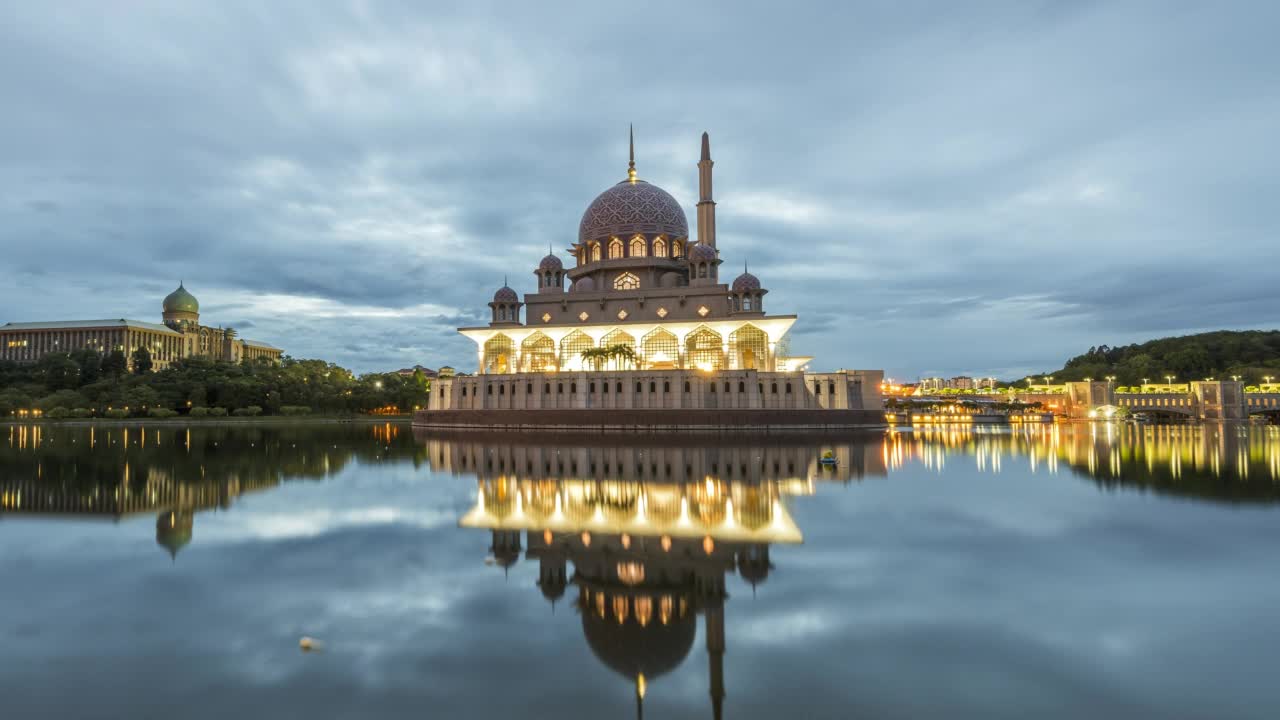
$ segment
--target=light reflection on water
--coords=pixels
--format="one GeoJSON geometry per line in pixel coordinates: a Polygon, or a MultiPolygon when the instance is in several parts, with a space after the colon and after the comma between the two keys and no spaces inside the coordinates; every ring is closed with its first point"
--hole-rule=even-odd
{"type": "Polygon", "coordinates": [[[1082,715],[1268,717],[1276,705],[1271,682],[1229,668],[1274,666],[1277,588],[1260,548],[1280,540],[1273,506],[1280,498],[1280,442],[1275,427],[1064,425],[1004,429],[951,427],[833,438],[496,436],[436,435],[385,422],[378,425],[8,426],[0,457],[0,574],[16,589],[0,600],[0,694],[24,708],[84,717],[147,713],[172,688],[218,684],[224,697],[188,714],[213,717],[237,709],[396,717],[427,703],[444,716],[602,716],[644,711],[664,716],[893,716],[1076,717],[1082,715]],[[301,633],[333,641],[304,664],[295,655],[301,633]],[[85,689],[75,698],[50,694],[70,667],[85,689]],[[198,649],[181,667],[155,668],[156,653],[181,653],[198,649]],[[484,679],[502,667],[505,691],[495,696],[484,679]],[[1226,507],[1252,507],[1266,515],[1222,515],[1226,507]],[[218,627],[190,626],[192,616],[222,618],[218,627]],[[1151,506],[1146,496],[1196,501],[1151,506]],[[161,675],[160,688],[144,678],[144,668],[161,675]],[[89,603],[66,599],[88,591],[89,603]]]}

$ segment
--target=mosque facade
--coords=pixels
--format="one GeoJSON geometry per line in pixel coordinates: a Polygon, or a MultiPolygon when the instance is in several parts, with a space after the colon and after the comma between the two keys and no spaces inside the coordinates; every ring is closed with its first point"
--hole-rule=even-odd
{"type": "Polygon", "coordinates": [[[565,258],[550,252],[532,271],[537,289],[522,296],[505,283],[491,297],[488,325],[458,329],[477,346],[477,374],[470,376],[437,378],[428,408],[414,419],[420,426],[461,424],[456,411],[469,411],[465,424],[561,424],[550,415],[523,418],[509,411],[579,411],[564,418],[585,418],[581,411],[675,411],[729,410],[842,411],[845,416],[805,417],[802,424],[882,424],[881,370],[808,371],[812,357],[792,354],[789,335],[798,316],[766,311],[768,289],[746,267],[730,281],[723,278],[724,262],[717,241],[710,140],[704,132],[698,164],[699,198],[693,235],[680,202],[664,190],[637,177],[633,140],[626,178],[602,192],[588,206],[565,258]],[[508,411],[502,418],[490,411],[508,411]]]}
{"type": "Polygon", "coordinates": [[[162,324],[125,319],[76,320],[8,323],[0,327],[0,361],[35,362],[48,354],[86,349],[107,353],[116,350],[123,351],[132,370],[133,353],[145,347],[151,355],[153,369],[163,369],[178,359],[198,357],[233,363],[249,360],[280,361],[282,350],[267,343],[239,338],[233,328],[214,327],[200,324],[199,301],[181,284],[162,303],[162,324]]]}

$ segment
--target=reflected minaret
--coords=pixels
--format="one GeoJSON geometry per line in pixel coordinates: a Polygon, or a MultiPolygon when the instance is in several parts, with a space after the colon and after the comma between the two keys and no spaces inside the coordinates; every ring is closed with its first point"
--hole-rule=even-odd
{"type": "Polygon", "coordinates": [[[504,576],[509,575],[509,568],[519,560],[521,549],[520,532],[515,530],[501,530],[495,529],[492,533],[492,540],[490,551],[495,563],[503,568],[504,576]]]}

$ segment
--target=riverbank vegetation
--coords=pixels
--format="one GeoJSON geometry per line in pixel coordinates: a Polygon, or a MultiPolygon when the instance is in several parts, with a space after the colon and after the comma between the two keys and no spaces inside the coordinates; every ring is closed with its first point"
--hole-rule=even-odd
{"type": "Polygon", "coordinates": [[[151,371],[150,358],[134,358],[135,372],[127,372],[123,354],[118,351],[103,354],[83,349],[72,353],[53,353],[32,364],[0,363],[0,418],[39,415],[52,418],[109,417],[237,417],[407,413],[426,405],[430,384],[420,371],[409,377],[393,373],[374,373],[356,376],[345,368],[319,360],[299,360],[287,356],[278,364],[258,360],[235,364],[196,358],[181,360],[162,370],[151,371]]]}
{"type": "Polygon", "coordinates": [[[1062,369],[1031,376],[1035,383],[1045,376],[1052,376],[1055,382],[1079,381],[1088,378],[1099,380],[1110,377],[1119,385],[1140,386],[1144,383],[1164,383],[1171,377],[1176,382],[1196,381],[1211,378],[1226,380],[1236,377],[1250,385],[1272,384],[1280,380],[1280,330],[1267,331],[1218,331],[1178,337],[1168,337],[1120,347],[1097,346],[1067,361],[1062,369]]]}

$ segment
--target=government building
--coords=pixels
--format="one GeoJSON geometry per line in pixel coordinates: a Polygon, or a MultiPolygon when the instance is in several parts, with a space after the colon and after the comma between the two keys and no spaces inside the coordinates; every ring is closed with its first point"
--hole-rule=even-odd
{"type": "Polygon", "coordinates": [[[126,319],[82,320],[17,323],[10,322],[0,327],[0,360],[24,363],[35,362],[47,354],[87,349],[103,353],[119,350],[124,352],[131,366],[134,351],[144,347],[150,351],[154,370],[164,369],[177,359],[200,357],[232,363],[262,359],[278,363],[283,351],[266,343],[238,338],[234,329],[201,325],[198,300],[181,284],[165,298],[162,307],[162,325],[126,319]]]}
{"type": "Polygon", "coordinates": [[[596,197],[586,209],[566,260],[548,253],[532,272],[537,289],[522,296],[505,284],[493,294],[487,326],[459,328],[459,332],[476,342],[477,375],[436,379],[429,406],[414,419],[419,426],[601,425],[601,421],[628,426],[652,423],[683,425],[703,411],[716,411],[716,424],[843,426],[882,424],[881,370],[808,371],[812,357],[792,354],[788,337],[797,315],[766,312],[767,288],[747,268],[727,283],[720,276],[724,261],[718,248],[709,137],[702,134],[696,232],[691,238],[684,210],[670,193],[637,177],[633,140],[626,177],[596,197]]]}

